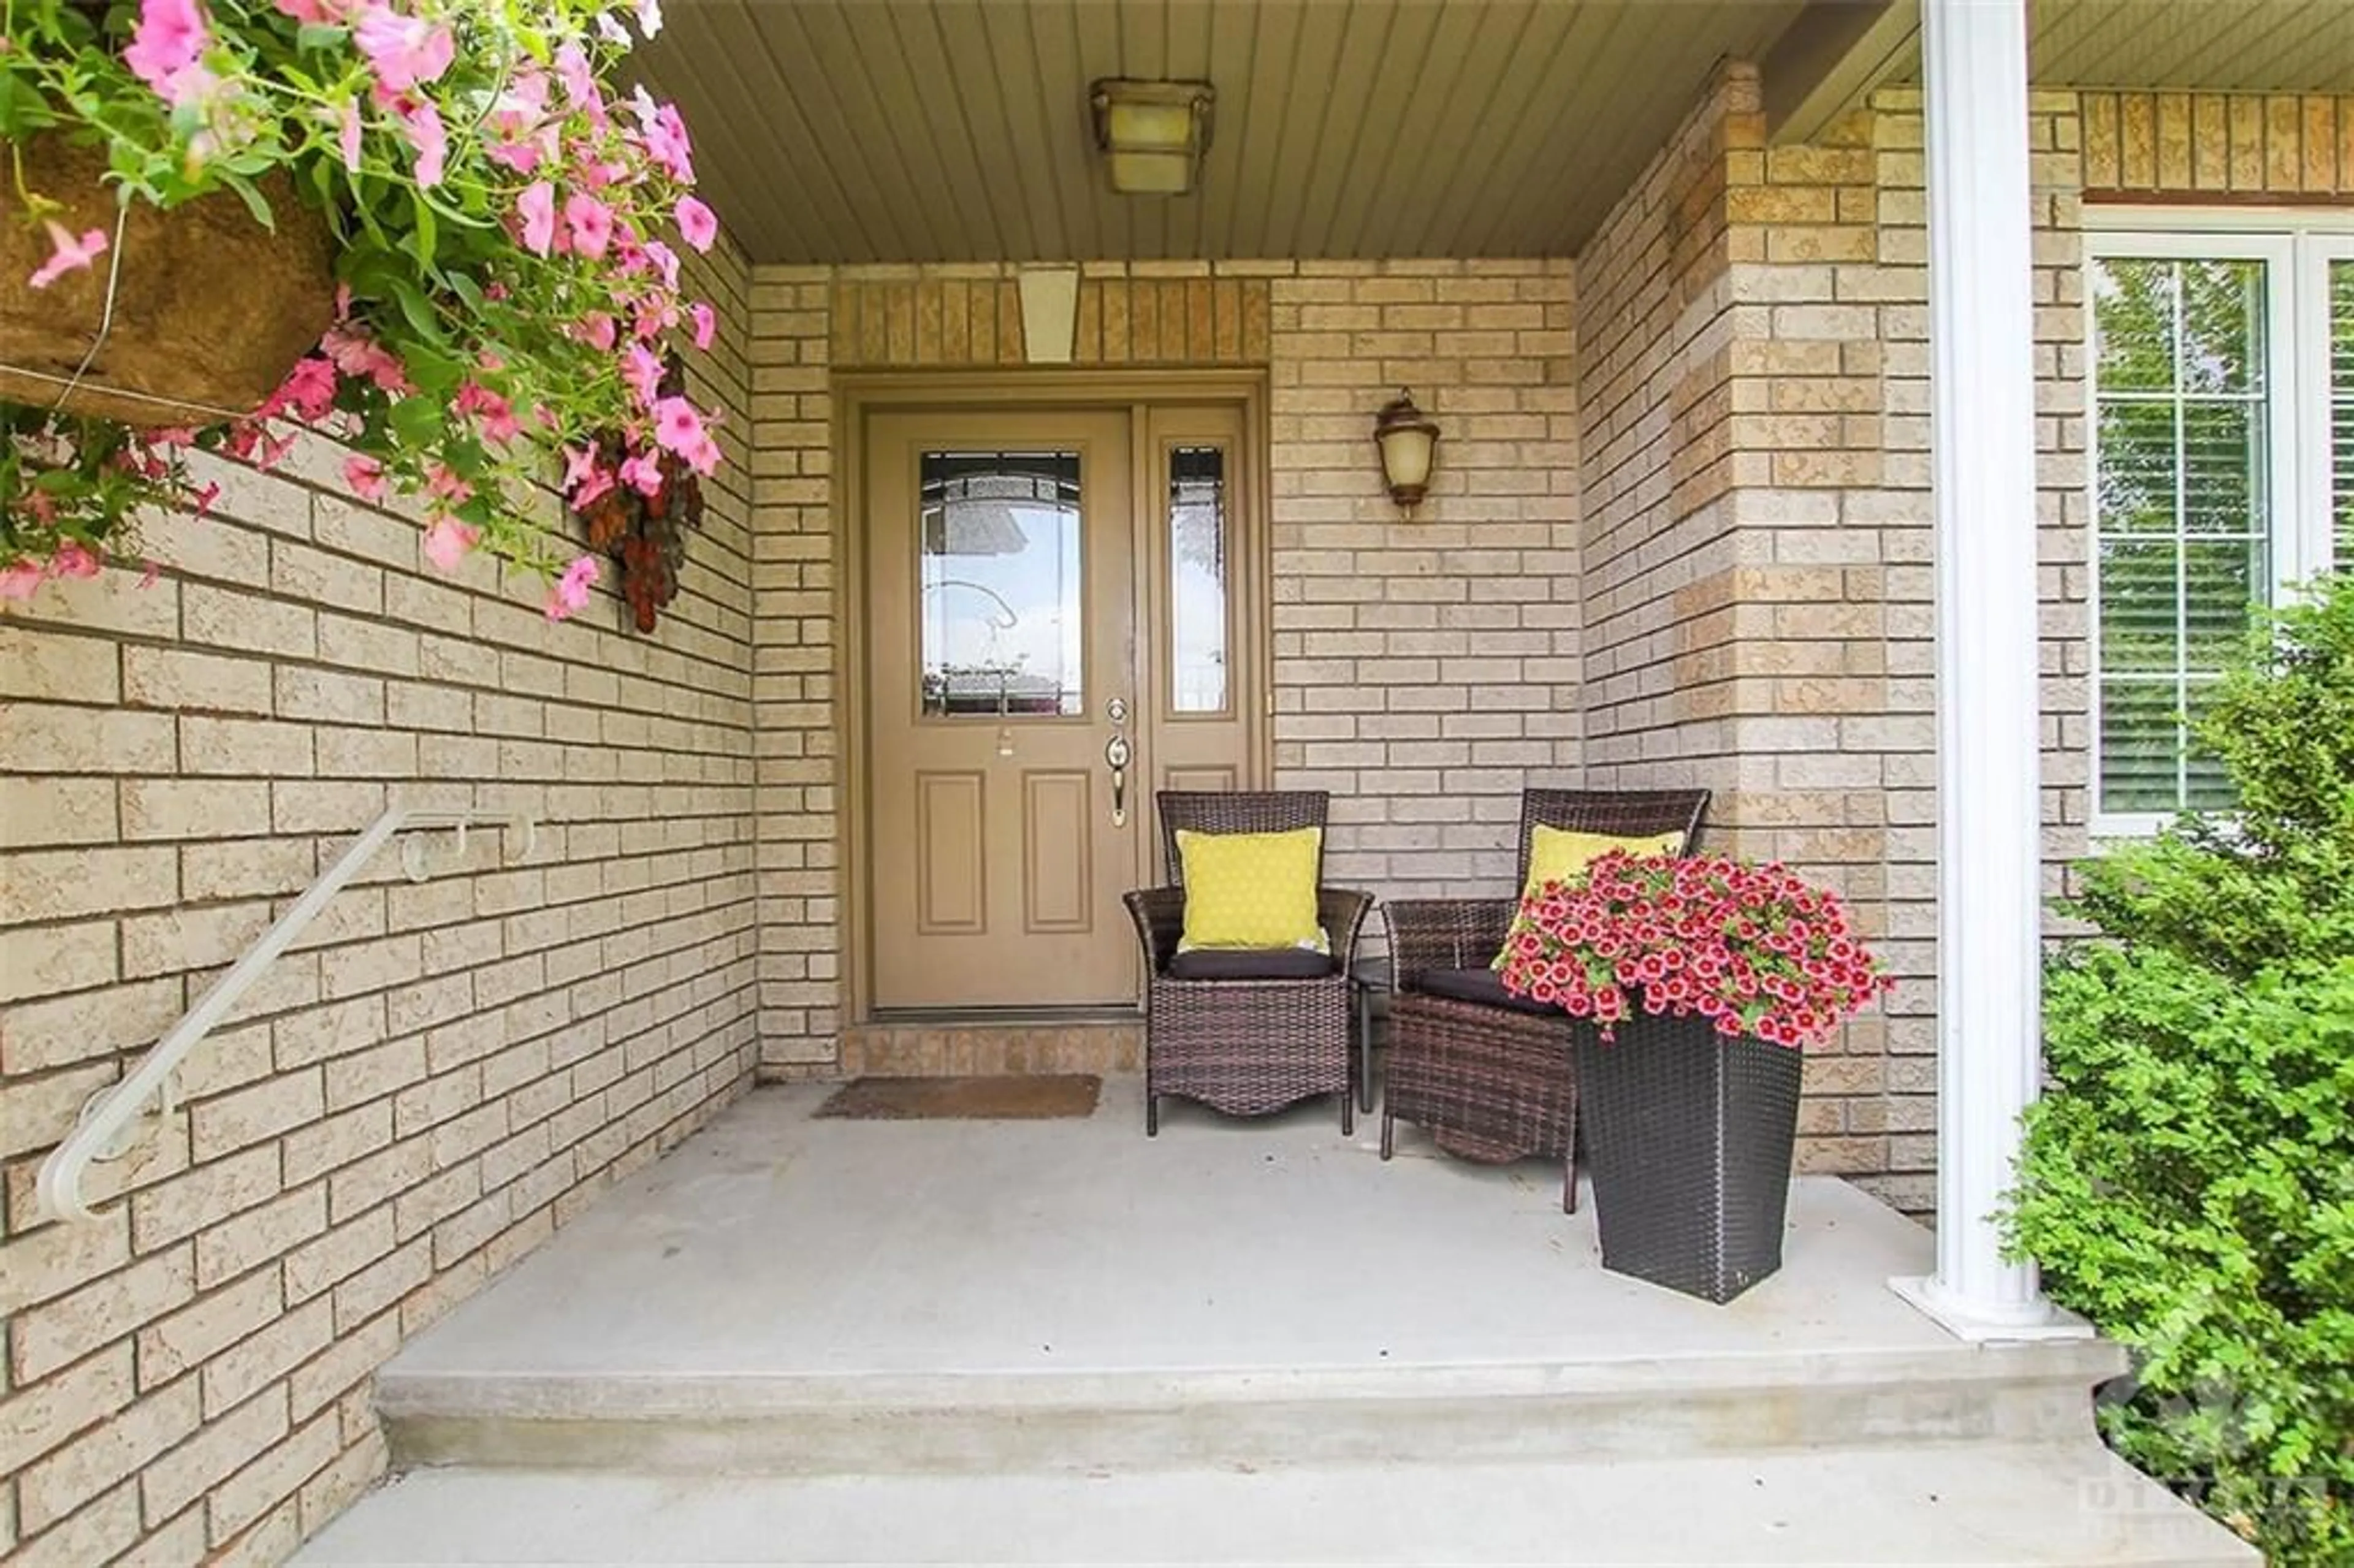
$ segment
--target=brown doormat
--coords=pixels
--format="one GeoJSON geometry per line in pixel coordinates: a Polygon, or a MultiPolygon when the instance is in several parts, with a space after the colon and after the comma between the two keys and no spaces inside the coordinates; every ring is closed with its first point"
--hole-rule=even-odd
{"type": "Polygon", "coordinates": [[[853,1119],[965,1119],[1008,1120],[1090,1118],[1097,1107],[1101,1081],[1091,1074],[949,1077],[861,1076],[851,1081],[830,1096],[815,1112],[816,1117],[853,1119]]]}

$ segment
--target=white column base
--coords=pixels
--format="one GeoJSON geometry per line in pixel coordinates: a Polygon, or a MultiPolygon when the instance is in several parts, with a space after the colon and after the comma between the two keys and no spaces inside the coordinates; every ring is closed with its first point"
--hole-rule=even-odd
{"type": "Polygon", "coordinates": [[[1896,1295],[1958,1339],[1969,1343],[2087,1340],[2097,1337],[2094,1327],[2083,1319],[2038,1297],[2009,1313],[1989,1312],[1984,1304],[1958,1299],[1942,1288],[1935,1277],[1900,1277],[1890,1279],[1889,1287],[1896,1295]]]}

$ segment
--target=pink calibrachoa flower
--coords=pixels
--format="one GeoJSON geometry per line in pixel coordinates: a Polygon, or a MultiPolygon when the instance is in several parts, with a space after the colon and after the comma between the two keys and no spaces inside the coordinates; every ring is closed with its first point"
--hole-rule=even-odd
{"type": "Polygon", "coordinates": [[[535,254],[545,256],[549,254],[556,234],[554,187],[543,179],[531,184],[517,196],[516,208],[522,219],[522,242],[535,254]]]}
{"type": "Polygon", "coordinates": [[[109,248],[108,238],[102,230],[95,228],[86,230],[78,239],[61,225],[53,220],[45,220],[45,228],[52,246],[52,256],[31,274],[28,281],[31,289],[45,289],[67,272],[89,268],[96,258],[109,248]]]}
{"type": "Polygon", "coordinates": [[[716,313],[708,303],[699,301],[692,303],[688,308],[693,323],[693,344],[699,351],[708,351],[715,337],[716,323],[716,313]]]}
{"type": "Polygon", "coordinates": [[[206,16],[197,0],[143,0],[140,21],[131,45],[124,50],[123,58],[135,76],[160,93],[165,93],[174,78],[197,61],[211,40],[206,16]]]}
{"type": "Polygon", "coordinates": [[[617,345],[618,333],[613,318],[609,314],[599,312],[587,314],[575,329],[579,339],[601,350],[610,351],[617,345]]]}
{"type": "Polygon", "coordinates": [[[0,571],[0,600],[26,601],[32,598],[45,578],[45,574],[40,567],[28,559],[18,559],[0,571]]]}
{"type": "Polygon", "coordinates": [[[601,567],[596,557],[584,555],[577,558],[568,566],[552,588],[546,608],[546,618],[552,621],[560,621],[577,613],[588,604],[592,586],[600,578],[601,567]]]}
{"type": "Polygon", "coordinates": [[[343,466],[343,473],[347,485],[359,497],[373,503],[380,503],[387,499],[388,488],[383,464],[373,457],[356,454],[347,459],[343,466]]]}
{"type": "Polygon", "coordinates": [[[365,11],[353,31],[353,43],[368,60],[382,89],[400,94],[419,85],[438,79],[449,68],[454,57],[454,39],[450,28],[420,17],[403,16],[385,5],[372,5],[365,11]]]}
{"type": "Polygon", "coordinates": [[[691,196],[680,200],[675,208],[675,216],[682,234],[689,244],[699,252],[707,252],[717,237],[718,228],[717,220],[709,207],[698,198],[691,196]]]}
{"type": "Polygon", "coordinates": [[[434,567],[444,573],[453,573],[480,539],[480,530],[447,515],[434,519],[424,538],[424,552],[434,567]]]}
{"type": "Polygon", "coordinates": [[[577,193],[566,200],[563,210],[573,250],[592,260],[603,258],[610,242],[613,228],[613,212],[607,204],[591,196],[577,193]]]}
{"type": "Polygon", "coordinates": [[[50,573],[59,577],[87,578],[95,577],[100,573],[101,564],[99,557],[78,541],[69,539],[58,546],[50,564],[50,573]]]}

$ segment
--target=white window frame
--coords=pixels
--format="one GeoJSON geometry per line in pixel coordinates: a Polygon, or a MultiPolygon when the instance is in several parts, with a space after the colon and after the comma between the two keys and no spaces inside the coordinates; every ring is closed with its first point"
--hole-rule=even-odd
{"type": "MultiPolygon", "coordinates": [[[[2204,208],[2099,206],[2084,209],[2085,270],[2098,260],[2144,258],[2262,261],[2267,266],[2266,351],[2272,577],[2269,603],[2331,566],[2334,544],[2330,506],[2328,268],[2333,260],[2354,259],[2354,211],[2285,207],[2204,208]]],[[[2108,812],[2100,809],[2102,713],[2097,318],[2089,279],[2084,291],[2086,351],[2084,421],[2087,559],[2091,584],[2087,609],[2091,831],[2096,838],[2147,836],[2175,820],[2172,812],[2108,812]]]]}

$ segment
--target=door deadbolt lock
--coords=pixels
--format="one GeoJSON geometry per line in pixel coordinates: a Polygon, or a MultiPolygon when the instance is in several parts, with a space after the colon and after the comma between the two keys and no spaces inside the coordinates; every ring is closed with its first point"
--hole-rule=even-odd
{"type": "Polygon", "coordinates": [[[1107,705],[1106,715],[1108,720],[1115,725],[1124,724],[1128,716],[1128,705],[1123,697],[1115,696],[1109,699],[1107,705]]]}

